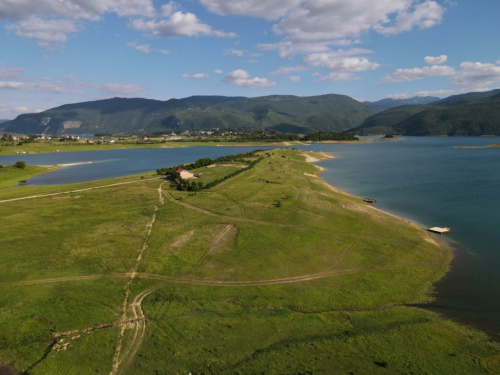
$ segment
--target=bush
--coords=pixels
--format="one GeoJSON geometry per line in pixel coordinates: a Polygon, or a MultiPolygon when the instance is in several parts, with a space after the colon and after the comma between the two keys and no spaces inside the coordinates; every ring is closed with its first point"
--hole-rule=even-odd
{"type": "Polygon", "coordinates": [[[13,165],[16,167],[20,169],[22,169],[26,167],[26,165],[25,161],[18,161],[13,165]]]}

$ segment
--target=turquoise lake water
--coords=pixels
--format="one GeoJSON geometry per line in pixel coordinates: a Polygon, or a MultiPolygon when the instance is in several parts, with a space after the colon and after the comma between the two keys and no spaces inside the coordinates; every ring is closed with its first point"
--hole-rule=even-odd
{"type": "MultiPolygon", "coordinates": [[[[316,163],[326,169],[321,177],[336,186],[361,198],[372,197],[377,200],[376,207],[416,222],[423,227],[434,226],[447,226],[452,228],[452,233],[438,238],[445,238],[454,247],[454,257],[451,270],[443,280],[436,285],[436,302],[425,306],[453,318],[484,330],[496,338],[500,337],[500,148],[476,149],[458,149],[450,147],[458,145],[482,146],[500,142],[499,137],[405,137],[404,140],[392,142],[375,141],[368,144],[317,144],[299,147],[305,150],[329,152],[337,158],[316,163]]],[[[203,157],[216,157],[244,152],[264,147],[212,147],[208,146],[173,149],[142,149],[6,156],[0,157],[0,164],[11,164],[21,159],[30,164],[56,164],[89,161],[93,163],[64,168],[29,180],[28,184],[39,185],[64,184],[141,173],[159,168],[193,161],[203,157]]]]}

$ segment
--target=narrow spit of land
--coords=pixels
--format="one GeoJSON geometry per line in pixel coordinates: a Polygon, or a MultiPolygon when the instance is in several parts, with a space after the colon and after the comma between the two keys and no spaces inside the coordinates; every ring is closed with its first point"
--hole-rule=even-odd
{"type": "MultiPolygon", "coordinates": [[[[25,188],[21,197],[2,200],[0,266],[0,362],[31,374],[84,373],[133,374],[168,373],[333,373],[385,374],[389,373],[492,374],[500,371],[500,346],[480,332],[460,326],[433,313],[407,305],[431,300],[433,283],[446,273],[451,252],[436,242],[430,234],[400,218],[388,215],[338,190],[318,177],[318,168],[303,161],[315,161],[328,156],[292,150],[275,150],[261,153],[263,160],[254,167],[208,190],[196,192],[179,191],[157,177],[102,184],[90,187],[72,186],[62,193],[57,186],[30,197],[25,188]]],[[[223,170],[203,169],[204,178],[219,178],[223,170]]]]}

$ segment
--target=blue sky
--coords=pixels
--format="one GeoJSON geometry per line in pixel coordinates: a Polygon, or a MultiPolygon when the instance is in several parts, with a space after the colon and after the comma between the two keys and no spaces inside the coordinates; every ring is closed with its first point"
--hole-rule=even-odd
{"type": "Polygon", "coordinates": [[[37,112],[63,104],[114,97],[142,97],[161,100],[199,95],[256,96],[279,94],[308,96],[332,93],[348,95],[358,100],[377,100],[388,97],[397,98],[428,95],[443,97],[464,92],[489,90],[500,87],[500,2],[496,0],[189,0],[182,1],[151,0],[0,0],[0,119],[8,119],[27,112],[37,112]]]}

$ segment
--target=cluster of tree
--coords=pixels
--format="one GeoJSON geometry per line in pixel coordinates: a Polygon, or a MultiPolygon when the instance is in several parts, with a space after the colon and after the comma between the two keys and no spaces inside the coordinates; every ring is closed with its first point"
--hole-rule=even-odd
{"type": "Polygon", "coordinates": [[[227,141],[232,142],[272,142],[295,141],[300,140],[300,136],[298,134],[288,133],[280,133],[272,132],[259,131],[255,132],[238,134],[234,137],[226,139],[227,141]]]}
{"type": "Polygon", "coordinates": [[[192,181],[190,182],[179,177],[177,179],[177,189],[183,191],[198,191],[212,188],[232,177],[233,177],[249,169],[251,169],[259,162],[264,158],[260,157],[254,160],[249,163],[247,168],[239,169],[219,179],[210,182],[204,185],[200,180],[200,182],[192,181]]]}
{"type": "Polygon", "coordinates": [[[257,156],[256,153],[260,150],[256,150],[250,152],[220,157],[215,159],[207,158],[202,158],[197,160],[193,163],[188,164],[184,164],[168,167],[160,168],[156,170],[157,174],[160,175],[172,176],[174,178],[178,177],[176,171],[179,169],[191,170],[204,167],[213,164],[220,163],[237,162],[250,164],[252,162],[247,159],[255,158],[257,156]]]}
{"type": "Polygon", "coordinates": [[[195,161],[194,163],[178,165],[166,168],[160,168],[156,170],[158,175],[165,175],[169,179],[176,182],[178,190],[187,191],[197,191],[211,188],[228,179],[246,170],[254,167],[263,158],[261,157],[255,159],[257,150],[249,152],[220,157],[215,159],[207,158],[202,158],[195,161]],[[246,163],[249,167],[242,169],[240,169],[219,179],[212,181],[205,185],[200,181],[190,181],[182,179],[176,171],[180,169],[191,170],[204,167],[212,164],[221,163],[227,163],[232,162],[246,163]]]}
{"type": "Polygon", "coordinates": [[[314,132],[305,135],[299,139],[302,141],[329,141],[327,140],[345,141],[358,140],[360,139],[350,134],[335,132],[314,132]]]}

